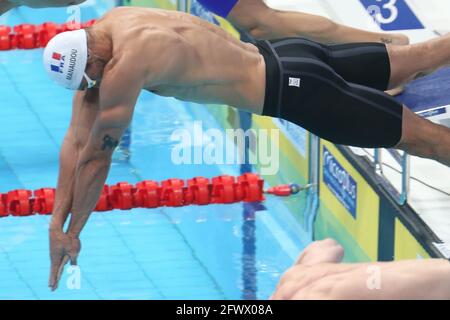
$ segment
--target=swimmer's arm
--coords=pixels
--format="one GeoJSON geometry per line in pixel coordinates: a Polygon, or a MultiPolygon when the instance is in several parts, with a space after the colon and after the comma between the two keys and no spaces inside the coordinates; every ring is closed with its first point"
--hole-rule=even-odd
{"type": "Polygon", "coordinates": [[[112,155],[119,142],[122,135],[131,122],[135,104],[141,90],[142,84],[139,70],[135,70],[128,65],[123,68],[119,66],[107,73],[103,80],[100,90],[100,109],[98,113],[86,145],[81,152],[76,168],[74,194],[71,218],[67,233],[77,238],[85,225],[99,198],[109,171],[112,155]]]}
{"type": "Polygon", "coordinates": [[[79,155],[86,144],[98,110],[98,89],[94,89],[86,91],[79,91],[74,96],[71,122],[63,142],[60,154],[60,166],[57,189],[50,227],[51,230],[62,231],[65,222],[71,210],[73,195],[76,165],[78,161],[79,155]]]}
{"type": "Polygon", "coordinates": [[[78,237],[87,221],[91,213],[94,209],[99,198],[107,177],[111,163],[112,154],[118,144],[123,133],[128,126],[131,118],[132,109],[126,106],[117,106],[106,110],[100,111],[93,128],[88,142],[81,152],[76,168],[72,212],[68,232],[70,234],[78,237]]]}

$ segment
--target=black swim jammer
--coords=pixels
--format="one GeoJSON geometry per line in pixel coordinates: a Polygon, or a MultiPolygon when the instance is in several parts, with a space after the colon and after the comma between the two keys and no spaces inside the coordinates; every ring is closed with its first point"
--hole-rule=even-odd
{"type": "Polygon", "coordinates": [[[300,38],[287,38],[278,40],[258,41],[256,45],[266,61],[266,92],[263,115],[285,119],[299,125],[322,138],[337,144],[371,148],[382,147],[390,148],[396,146],[400,141],[402,133],[402,123],[403,105],[382,91],[387,90],[390,77],[390,62],[385,44],[363,43],[328,46],[300,38]]]}

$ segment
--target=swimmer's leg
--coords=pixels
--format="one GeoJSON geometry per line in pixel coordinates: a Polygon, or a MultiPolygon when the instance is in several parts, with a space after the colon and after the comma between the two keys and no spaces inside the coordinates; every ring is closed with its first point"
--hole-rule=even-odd
{"type": "MultiPolygon", "coordinates": [[[[333,46],[325,46],[301,39],[293,38],[271,41],[272,49],[277,53],[281,69],[281,77],[272,70],[278,70],[272,67],[268,68],[269,79],[266,90],[266,102],[264,106],[263,115],[282,118],[297,124],[320,137],[336,144],[370,148],[400,148],[414,155],[431,158],[450,166],[450,129],[434,124],[415,115],[396,100],[381,91],[387,89],[390,79],[390,62],[386,46],[382,44],[356,44],[333,46]],[[269,72],[274,72],[273,78],[269,72]],[[282,79],[280,84],[276,79],[282,79]]],[[[275,65],[274,59],[266,54],[266,65],[275,65]]],[[[450,40],[448,54],[450,59],[450,40]]]]}
{"type": "Polygon", "coordinates": [[[386,91],[389,87],[391,68],[389,53],[386,45],[379,43],[349,43],[351,44],[323,46],[326,53],[326,58],[318,56],[323,62],[327,64],[340,76],[349,83],[353,83],[382,91],[386,91]]]}
{"type": "MultiPolygon", "coordinates": [[[[402,136],[402,120],[403,106],[390,96],[381,91],[353,83],[348,82],[328,65],[317,59],[305,58],[286,58],[282,57],[283,79],[279,108],[276,103],[266,103],[263,115],[274,116],[282,118],[297,124],[320,137],[334,143],[359,147],[374,148],[384,147],[391,148],[399,144],[402,136]],[[297,83],[293,81],[297,79],[297,83]]],[[[278,90],[278,83],[273,84],[269,83],[268,97],[278,90]]],[[[373,77],[366,82],[372,82],[375,87],[379,81],[373,77]]],[[[385,75],[384,86],[387,82],[385,75]]]]}
{"type": "Polygon", "coordinates": [[[443,67],[450,65],[450,32],[449,34],[432,40],[417,44],[402,46],[387,46],[389,56],[391,73],[389,85],[389,88],[393,88],[406,83],[416,78],[433,72],[443,67]]]}
{"type": "Polygon", "coordinates": [[[275,110],[270,104],[264,110],[264,115],[276,116],[295,123],[326,140],[338,144],[369,148],[398,148],[406,151],[413,155],[434,159],[446,165],[450,165],[450,130],[444,127],[423,119],[416,115],[390,96],[381,91],[356,84],[347,82],[326,64],[316,60],[301,58],[282,58],[284,78],[280,108],[275,110]],[[297,85],[292,85],[291,81],[298,79],[297,85]]]}
{"type": "MultiPolygon", "coordinates": [[[[341,76],[347,81],[382,90],[389,88],[394,88],[422,75],[431,73],[442,67],[450,65],[450,33],[449,35],[419,44],[400,47],[394,46],[388,46],[384,48],[376,44],[352,44],[333,46],[328,46],[329,58],[328,64],[341,76]]],[[[402,117],[402,131],[401,140],[395,147],[416,156],[430,158],[449,166],[450,166],[450,129],[419,117],[407,108],[403,106],[402,117]]],[[[392,108],[398,112],[398,108],[392,100],[373,95],[365,88],[354,88],[351,83],[349,92],[353,91],[360,97],[367,98],[385,107],[392,108]]]]}
{"type": "Polygon", "coordinates": [[[402,138],[396,148],[406,151],[410,154],[421,157],[433,159],[450,167],[450,129],[446,127],[436,124],[415,114],[406,107],[404,107],[403,110],[402,138]]]}

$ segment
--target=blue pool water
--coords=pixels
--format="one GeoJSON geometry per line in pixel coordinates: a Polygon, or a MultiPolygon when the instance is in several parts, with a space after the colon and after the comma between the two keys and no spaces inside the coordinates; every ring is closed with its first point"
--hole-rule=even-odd
{"type": "MultiPolygon", "coordinates": [[[[271,198],[263,204],[243,204],[177,208],[137,209],[125,212],[117,211],[93,214],[81,236],[82,249],[79,261],[81,269],[81,289],[71,289],[66,285],[69,275],[65,271],[58,290],[52,294],[47,287],[49,264],[48,237],[49,216],[11,217],[0,219],[0,299],[265,299],[269,297],[281,275],[292,263],[310,237],[301,227],[286,206],[287,202],[297,204],[300,209],[303,196],[286,199],[271,198]]],[[[48,79],[41,65],[42,50],[0,52],[0,193],[19,188],[33,189],[56,186],[59,149],[70,119],[72,93],[54,85],[48,79]]],[[[211,177],[223,174],[240,175],[242,168],[238,165],[174,165],[170,158],[174,144],[170,137],[174,130],[189,127],[196,120],[201,120],[204,130],[220,127],[203,106],[158,97],[144,92],[138,102],[132,126],[130,161],[120,161],[120,154],[116,155],[107,183],[112,184],[122,181],[133,183],[148,179],[159,181],[174,177],[184,179],[200,176],[211,177]]],[[[22,9],[8,17],[8,23],[12,25],[25,21],[37,23],[45,21],[61,21],[66,13],[61,9],[48,11],[40,10],[36,13],[22,9]]],[[[84,20],[94,17],[96,13],[88,9],[84,20]]]]}

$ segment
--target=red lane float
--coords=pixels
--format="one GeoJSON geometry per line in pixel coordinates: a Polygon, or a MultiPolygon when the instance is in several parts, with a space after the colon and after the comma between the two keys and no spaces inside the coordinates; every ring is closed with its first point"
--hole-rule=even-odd
{"type": "Polygon", "coordinates": [[[9,214],[7,208],[6,210],[7,200],[6,195],[0,193],[0,218],[3,217],[8,216],[9,214]]]}
{"type": "Polygon", "coordinates": [[[52,38],[58,34],[66,31],[75,30],[92,26],[96,20],[90,20],[82,24],[71,22],[63,24],[56,24],[51,22],[47,22],[40,25],[26,24],[18,25],[12,28],[8,26],[0,25],[0,50],[27,49],[44,48],[52,38]]]}
{"type": "Polygon", "coordinates": [[[6,208],[9,213],[14,216],[27,216],[33,214],[33,199],[31,199],[32,191],[28,190],[15,190],[7,193],[7,204],[6,208]]]}
{"type": "Polygon", "coordinates": [[[41,188],[43,189],[35,190],[34,193],[34,201],[33,212],[43,215],[51,214],[53,210],[55,193],[55,189],[49,188],[41,188]]]}
{"type": "MultiPolygon", "coordinates": [[[[265,200],[264,181],[257,174],[247,173],[237,178],[225,175],[216,177],[211,180],[203,177],[197,177],[186,181],[179,179],[170,179],[163,181],[159,184],[155,181],[142,181],[133,186],[125,181],[112,186],[104,186],[94,211],[101,212],[115,209],[122,210],[128,210],[136,208],[178,207],[192,205],[227,204],[242,202],[261,202],[265,200]]],[[[27,216],[36,214],[45,215],[50,215],[54,207],[55,189],[49,188],[41,188],[33,192],[29,190],[14,190],[4,194],[0,194],[0,217],[13,216],[27,216]]],[[[289,196],[303,190],[297,185],[283,185],[268,189],[266,193],[279,196],[289,196]]]]}

